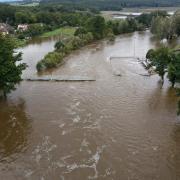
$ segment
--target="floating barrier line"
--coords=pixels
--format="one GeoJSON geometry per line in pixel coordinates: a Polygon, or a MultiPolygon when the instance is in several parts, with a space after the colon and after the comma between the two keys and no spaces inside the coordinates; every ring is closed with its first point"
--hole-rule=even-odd
{"type": "Polygon", "coordinates": [[[23,78],[24,81],[45,81],[60,82],[64,82],[62,81],[66,82],[70,81],[72,82],[75,81],[73,82],[77,81],[76,82],[80,81],[78,82],[83,81],[96,81],[96,80],[95,78],[87,77],[33,77],[31,78],[23,78]]]}

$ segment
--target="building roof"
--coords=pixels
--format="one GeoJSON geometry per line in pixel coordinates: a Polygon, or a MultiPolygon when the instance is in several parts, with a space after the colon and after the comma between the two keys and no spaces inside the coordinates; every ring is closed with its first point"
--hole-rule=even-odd
{"type": "Polygon", "coordinates": [[[0,23],[0,32],[6,32],[13,31],[13,28],[9,25],[4,23],[0,23]]]}

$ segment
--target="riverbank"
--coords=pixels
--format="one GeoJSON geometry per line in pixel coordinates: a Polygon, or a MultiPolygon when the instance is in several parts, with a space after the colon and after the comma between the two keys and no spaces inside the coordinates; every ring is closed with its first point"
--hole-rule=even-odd
{"type": "Polygon", "coordinates": [[[75,27],[61,27],[63,28],[59,28],[51,31],[46,32],[41,35],[27,39],[20,39],[14,36],[12,36],[14,42],[16,47],[18,48],[23,47],[27,45],[29,43],[35,38],[49,38],[53,37],[58,36],[61,38],[73,37],[74,33],[76,29],[75,27]]]}

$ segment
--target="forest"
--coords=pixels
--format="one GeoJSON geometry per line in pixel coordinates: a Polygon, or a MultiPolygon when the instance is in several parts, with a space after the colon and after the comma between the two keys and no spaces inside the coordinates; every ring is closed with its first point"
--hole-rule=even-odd
{"type": "Polygon", "coordinates": [[[180,5],[180,4],[179,0],[170,0],[172,1],[166,0],[155,0],[157,1],[151,0],[103,0],[105,1],[99,0],[42,0],[41,2],[42,4],[49,3],[56,3],[69,4],[73,4],[77,6],[95,8],[99,10],[118,10],[124,7],[160,7],[175,6],[180,5]]]}

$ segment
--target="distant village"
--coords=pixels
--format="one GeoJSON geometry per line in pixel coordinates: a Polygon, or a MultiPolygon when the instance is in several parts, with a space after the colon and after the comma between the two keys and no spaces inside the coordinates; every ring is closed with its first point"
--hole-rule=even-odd
{"type": "Polygon", "coordinates": [[[6,23],[0,23],[0,33],[2,33],[4,35],[12,34],[18,31],[21,32],[27,31],[29,26],[28,24],[19,24],[17,27],[17,29],[14,29],[13,27],[6,23]]]}

